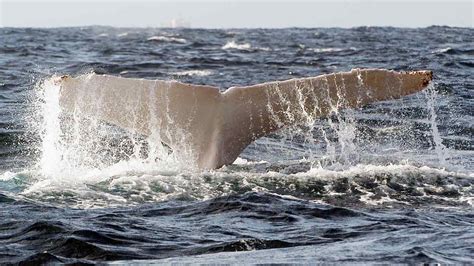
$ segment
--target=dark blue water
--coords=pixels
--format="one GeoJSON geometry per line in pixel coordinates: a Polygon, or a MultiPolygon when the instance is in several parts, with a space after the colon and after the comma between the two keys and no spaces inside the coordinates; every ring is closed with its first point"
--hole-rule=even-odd
{"type": "Polygon", "coordinates": [[[347,29],[234,29],[224,30],[85,27],[48,29],[0,28],[0,263],[94,263],[99,262],[200,263],[296,263],[300,262],[393,263],[472,263],[474,259],[474,216],[473,205],[474,183],[474,98],[474,29],[468,28],[432,27],[417,29],[366,27],[347,29]],[[56,74],[78,75],[91,72],[152,79],[174,79],[195,84],[215,85],[221,88],[349,70],[353,68],[386,68],[398,70],[428,69],[434,71],[434,82],[427,91],[401,99],[372,104],[360,110],[348,111],[316,121],[312,127],[300,126],[281,130],[250,145],[233,165],[213,171],[195,171],[180,167],[187,162],[144,163],[130,154],[141,138],[101,127],[104,135],[97,147],[106,147],[110,153],[85,154],[93,160],[112,154],[124,154],[121,158],[99,167],[83,169],[58,168],[53,175],[42,174],[40,161],[50,160],[44,138],[47,99],[38,96],[45,89],[41,82],[56,74]]]}

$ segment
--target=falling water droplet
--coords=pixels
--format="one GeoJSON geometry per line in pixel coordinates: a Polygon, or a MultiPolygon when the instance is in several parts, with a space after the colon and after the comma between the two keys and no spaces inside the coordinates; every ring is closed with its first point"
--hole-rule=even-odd
{"type": "Polygon", "coordinates": [[[441,166],[445,167],[447,166],[448,152],[446,146],[442,142],[442,138],[439,132],[437,121],[436,104],[438,95],[436,91],[432,82],[431,82],[425,91],[425,96],[427,100],[427,108],[429,112],[429,121],[431,128],[434,145],[434,149],[436,153],[441,166]]]}

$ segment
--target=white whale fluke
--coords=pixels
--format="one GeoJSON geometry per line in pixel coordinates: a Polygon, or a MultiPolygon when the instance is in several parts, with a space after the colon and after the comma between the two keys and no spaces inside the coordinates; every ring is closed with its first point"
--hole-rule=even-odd
{"type": "Polygon", "coordinates": [[[182,149],[184,140],[192,152],[195,163],[199,168],[210,169],[233,163],[246,146],[255,140],[285,126],[306,122],[308,117],[315,118],[324,116],[335,110],[345,108],[356,108],[372,102],[398,98],[421,90],[426,87],[432,78],[432,71],[397,72],[377,69],[355,69],[351,71],[283,81],[277,81],[242,87],[232,87],[221,93],[218,88],[210,86],[194,85],[173,81],[134,79],[103,75],[89,74],[76,77],[63,76],[60,80],[60,104],[62,109],[98,119],[144,135],[158,134],[159,139],[173,149],[182,149]]]}

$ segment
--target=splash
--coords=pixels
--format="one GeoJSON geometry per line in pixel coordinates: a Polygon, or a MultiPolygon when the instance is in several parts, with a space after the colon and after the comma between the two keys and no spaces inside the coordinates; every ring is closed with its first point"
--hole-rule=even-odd
{"type": "Polygon", "coordinates": [[[442,142],[442,140],[437,124],[436,119],[437,121],[436,104],[438,95],[432,82],[425,91],[425,96],[427,100],[427,108],[429,112],[429,123],[431,127],[431,132],[433,137],[434,149],[437,155],[439,161],[442,167],[447,167],[448,151],[446,147],[442,142]]]}
{"type": "Polygon", "coordinates": [[[59,104],[59,87],[54,82],[54,78],[45,80],[41,85],[43,89],[40,96],[44,99],[44,103],[42,107],[43,119],[43,123],[41,129],[41,133],[42,145],[41,149],[42,153],[40,163],[41,173],[46,176],[52,176],[57,173],[58,167],[61,168],[62,159],[61,158],[62,153],[60,139],[61,139],[60,116],[61,110],[59,104]]]}
{"type": "MultiPolygon", "coordinates": [[[[55,81],[56,77],[43,81],[38,88],[38,101],[42,102],[40,110],[43,122],[38,125],[41,137],[41,155],[37,168],[42,176],[50,178],[65,178],[69,179],[83,177],[101,175],[103,169],[113,169],[112,173],[117,173],[117,167],[121,165],[124,167],[123,171],[134,171],[159,169],[167,171],[180,169],[184,170],[189,169],[189,164],[183,165],[183,158],[179,157],[185,153],[172,152],[161,142],[160,135],[159,121],[155,121],[157,116],[151,115],[150,132],[155,132],[148,137],[145,137],[130,133],[92,118],[82,115],[80,110],[74,109],[73,113],[63,113],[60,104],[60,88],[55,81]]],[[[153,101],[157,96],[155,90],[150,90],[149,100],[153,101]]],[[[79,99],[90,101],[87,95],[79,95],[79,99]]],[[[89,102],[88,104],[100,104],[101,99],[93,99],[97,102],[89,102]]],[[[155,114],[154,105],[150,105],[150,114],[155,114]]]]}
{"type": "MultiPolygon", "coordinates": [[[[354,197],[350,189],[340,189],[349,186],[357,188],[359,201],[371,205],[402,204],[421,202],[419,194],[413,198],[401,196],[414,179],[418,180],[416,185],[425,199],[442,198],[443,193],[454,193],[468,204],[472,203],[472,196],[468,193],[471,185],[463,187],[454,181],[448,184],[440,183],[440,179],[460,179],[471,178],[466,175],[430,167],[413,152],[404,150],[401,146],[397,147],[398,153],[386,154],[385,146],[372,136],[368,138],[369,145],[376,146],[378,150],[368,150],[359,142],[361,125],[357,118],[363,116],[363,110],[340,110],[339,106],[344,105],[344,82],[337,84],[338,101],[334,103],[323,98],[318,100],[331,105],[331,114],[326,118],[318,118],[312,115],[315,110],[305,110],[304,103],[310,95],[297,94],[302,110],[302,117],[293,117],[291,112],[284,113],[288,119],[301,119],[303,125],[281,129],[271,137],[262,138],[248,148],[233,165],[210,171],[197,171],[189,165],[187,160],[161,143],[160,134],[160,121],[156,121],[154,105],[150,105],[150,137],[136,135],[100,121],[85,117],[77,109],[72,113],[62,112],[60,104],[60,89],[52,77],[38,85],[39,118],[36,130],[40,131],[41,142],[39,147],[41,155],[35,168],[18,173],[6,172],[0,179],[9,184],[21,184],[21,194],[29,198],[82,208],[99,207],[160,201],[172,199],[193,199],[204,200],[228,194],[252,191],[260,191],[316,200],[331,201],[340,196],[354,197]],[[375,185],[366,187],[367,182],[375,185]],[[393,184],[406,184],[397,187],[393,184]],[[413,159],[410,164],[406,158],[413,159]]],[[[436,121],[436,95],[431,84],[425,95],[428,100],[426,108],[430,111],[427,118],[435,146],[434,151],[441,163],[446,162],[446,149],[442,144],[436,121]]],[[[157,97],[156,90],[150,90],[149,100],[153,101],[157,97]]],[[[375,135],[388,129],[373,127],[375,135]]],[[[91,101],[86,94],[78,98],[91,101]]],[[[96,99],[89,104],[98,104],[101,99],[96,99]]],[[[278,123],[279,116],[273,112],[274,119],[278,123]]],[[[282,102],[287,101],[282,95],[278,95],[282,102]]]]}

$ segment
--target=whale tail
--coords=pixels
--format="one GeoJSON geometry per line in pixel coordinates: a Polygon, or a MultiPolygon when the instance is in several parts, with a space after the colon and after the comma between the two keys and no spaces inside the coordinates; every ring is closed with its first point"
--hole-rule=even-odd
{"type": "Polygon", "coordinates": [[[306,122],[308,118],[312,119],[325,116],[336,110],[347,108],[358,108],[372,102],[398,98],[421,90],[427,86],[432,78],[432,71],[397,72],[377,69],[355,69],[349,72],[343,72],[312,77],[278,81],[242,87],[232,87],[221,93],[217,87],[186,84],[175,81],[133,79],[104,75],[88,74],[73,78],[68,76],[61,78],[60,105],[64,110],[95,118],[147,136],[154,135],[173,150],[187,149],[192,152],[194,161],[197,167],[207,169],[218,168],[232,163],[247,145],[257,139],[283,127],[306,122]]]}

